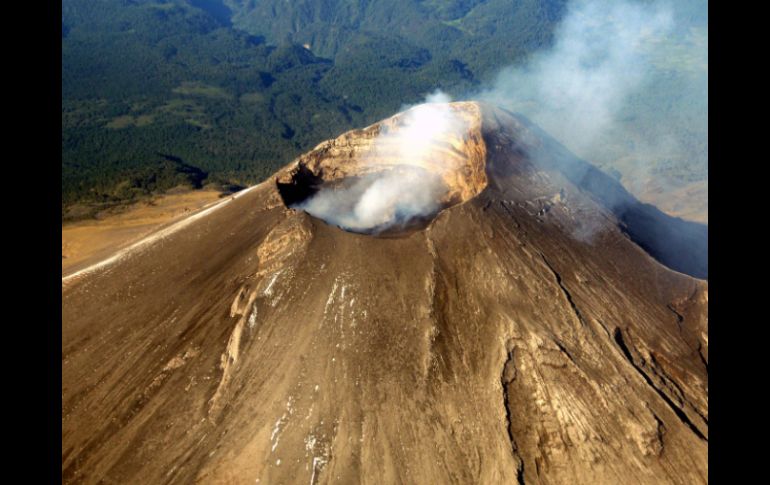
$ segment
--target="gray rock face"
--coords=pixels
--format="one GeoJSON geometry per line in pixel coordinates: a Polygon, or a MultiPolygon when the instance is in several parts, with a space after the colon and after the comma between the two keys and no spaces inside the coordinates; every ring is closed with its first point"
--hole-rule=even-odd
{"type": "MultiPolygon", "coordinates": [[[[463,152],[485,157],[485,174],[457,180],[470,196],[440,212],[426,227],[386,237],[350,233],[286,207],[276,184],[289,182],[303,160],[322,165],[322,152],[308,153],[265,182],[101,265],[63,280],[62,403],[62,466],[64,483],[405,483],[545,483],[707,483],[708,415],[708,284],[658,264],[622,231],[614,214],[577,186],[554,165],[531,159],[543,142],[513,115],[469,102],[455,107],[477,120],[467,140],[477,140],[463,152]]],[[[364,144],[353,131],[334,147],[333,156],[345,161],[344,147],[364,144]]],[[[338,173],[350,173],[350,166],[335,165],[338,173]]]]}

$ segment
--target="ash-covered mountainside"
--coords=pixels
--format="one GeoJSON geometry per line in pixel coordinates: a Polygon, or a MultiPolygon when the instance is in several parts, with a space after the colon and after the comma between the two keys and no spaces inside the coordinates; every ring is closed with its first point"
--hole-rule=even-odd
{"type": "Polygon", "coordinates": [[[598,483],[707,483],[708,415],[708,283],[662,265],[641,247],[657,249],[657,259],[696,275],[682,248],[698,234],[640,204],[524,121],[509,113],[478,103],[452,103],[427,112],[419,107],[318,146],[263,183],[159,233],[106,261],[63,278],[62,405],[63,483],[259,483],[263,484],[502,483],[551,484],[598,483]],[[420,196],[421,181],[431,198],[420,196]]]}

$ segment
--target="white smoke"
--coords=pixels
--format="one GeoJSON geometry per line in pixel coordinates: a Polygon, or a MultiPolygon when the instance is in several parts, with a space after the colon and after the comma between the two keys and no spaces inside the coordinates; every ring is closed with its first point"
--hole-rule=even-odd
{"type": "MultiPolygon", "coordinates": [[[[459,97],[484,101],[524,114],[578,156],[606,168],[619,161],[632,166],[627,172],[639,174],[638,180],[646,180],[652,167],[661,162],[691,158],[693,145],[707,147],[707,26],[692,27],[693,5],[673,6],[667,0],[635,1],[571,0],[564,18],[556,30],[553,46],[532,56],[527,64],[502,69],[490,87],[459,97]]],[[[382,151],[395,151],[402,163],[414,170],[388,170],[365,177],[339,191],[325,188],[298,207],[318,217],[347,229],[374,232],[432,214],[439,209],[439,200],[445,189],[441,177],[435,175],[435,170],[420,170],[430,158],[434,140],[453,134],[461,136],[465,126],[445,103],[451,101],[449,95],[438,90],[426,96],[424,104],[414,106],[403,114],[405,121],[400,129],[382,133],[373,146],[373,160],[382,151]]],[[[658,176],[657,182],[664,187],[667,183],[658,176]]],[[[590,238],[594,230],[585,229],[590,238]]]]}
{"type": "Polygon", "coordinates": [[[449,137],[462,137],[467,129],[465,122],[454,114],[448,103],[452,98],[438,90],[426,96],[425,103],[408,108],[402,115],[402,122],[392,129],[384,129],[375,140],[369,153],[359,161],[363,165],[378,163],[379,159],[395,156],[399,162],[398,166],[384,167],[380,171],[367,175],[344,187],[323,187],[316,195],[296,206],[314,216],[345,229],[362,232],[378,232],[407,224],[415,219],[429,216],[438,211],[447,188],[440,174],[445,170],[452,170],[456,167],[444,165],[434,152],[436,140],[445,140],[449,137]]]}
{"type": "Polygon", "coordinates": [[[691,180],[700,180],[707,174],[708,120],[708,49],[707,0],[674,3],[670,0],[633,1],[572,0],[563,19],[555,31],[553,46],[535,54],[525,64],[502,69],[491,85],[465,97],[486,101],[522,114],[533,121],[578,156],[613,173],[623,175],[622,183],[638,194],[655,185],[664,193],[675,190],[691,180]]]}
{"type": "Polygon", "coordinates": [[[617,120],[618,115],[630,96],[640,88],[650,74],[651,42],[671,36],[675,27],[671,8],[666,4],[659,2],[641,4],[627,1],[575,0],[569,4],[568,12],[556,31],[554,48],[536,54],[525,66],[507,68],[501,71],[492,86],[475,96],[480,99],[524,113],[574,152],[582,156],[617,120]]]}
{"type": "MultiPolygon", "coordinates": [[[[502,69],[490,85],[465,97],[488,102],[524,115],[576,155],[618,177],[624,186],[638,195],[655,192],[659,201],[682,201],[673,193],[687,183],[707,174],[708,116],[708,50],[707,1],[673,3],[669,0],[632,1],[572,0],[554,35],[553,46],[535,54],[524,64],[502,69]]],[[[586,213],[573,236],[589,242],[605,224],[601,218],[586,213]]],[[[627,202],[620,192],[607,194],[605,201],[610,209],[621,208],[627,202]]],[[[587,165],[573,164],[562,167],[575,179],[581,179],[587,165]]],[[[707,196],[696,202],[707,218],[707,196]]]]}

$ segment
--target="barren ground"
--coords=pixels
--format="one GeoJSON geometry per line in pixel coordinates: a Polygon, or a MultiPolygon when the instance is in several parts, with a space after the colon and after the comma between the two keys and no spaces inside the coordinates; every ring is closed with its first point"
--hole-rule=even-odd
{"type": "MultiPolygon", "coordinates": [[[[427,226],[390,238],[347,232],[287,206],[287,195],[294,197],[323,174],[327,179],[360,176],[364,168],[393,166],[383,151],[375,161],[364,156],[379,127],[349,132],[303,155],[263,184],[246,189],[209,211],[171,225],[142,245],[62,281],[62,483],[69,484],[422,484],[708,484],[708,282],[666,267],[634,241],[653,233],[697,271],[706,248],[698,245],[703,231],[659,213],[625,193],[613,178],[588,168],[571,179],[580,161],[508,112],[468,102],[455,104],[476,122],[455,152],[466,165],[453,185],[475,195],[438,213],[427,226]],[[622,202],[622,223],[603,201],[622,202]]],[[[436,153],[452,141],[437,140],[436,153]]]]}
{"type": "Polygon", "coordinates": [[[104,258],[119,249],[145,236],[164,225],[177,220],[219,200],[221,192],[213,190],[195,190],[182,193],[163,195],[148,201],[139,202],[120,212],[104,212],[96,219],[67,223],[62,226],[62,276],[76,269],[104,258]]]}

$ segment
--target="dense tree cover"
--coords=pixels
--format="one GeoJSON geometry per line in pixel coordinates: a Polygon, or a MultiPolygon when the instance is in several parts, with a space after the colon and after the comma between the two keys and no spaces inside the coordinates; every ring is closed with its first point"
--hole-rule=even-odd
{"type": "MultiPolygon", "coordinates": [[[[416,102],[437,87],[459,95],[491,79],[501,67],[519,61],[552,42],[553,30],[566,9],[564,0],[207,0],[63,0],[62,9],[62,209],[75,203],[119,202],[179,184],[212,183],[244,185],[259,182],[298,155],[323,140],[391,115],[405,104],[416,102]],[[206,174],[192,183],[187,166],[206,174]]],[[[681,119],[683,137],[692,134],[693,150],[702,150],[703,120],[681,119]]],[[[660,170],[685,176],[693,172],[678,160],[661,163],[660,170]]],[[[665,80],[649,90],[666,96],[665,80]]],[[[646,129],[654,129],[656,122],[643,119],[646,129]]],[[[679,112],[672,105],[671,117],[679,112]]],[[[703,0],[681,0],[686,4],[703,0]]]]}
{"type": "MultiPolygon", "coordinates": [[[[498,67],[501,60],[512,61],[549,42],[555,22],[559,20],[564,11],[566,0],[388,0],[296,0],[288,3],[283,0],[222,0],[232,12],[234,25],[246,31],[266,36],[269,41],[276,42],[287,39],[299,44],[309,44],[315,53],[337,60],[338,53],[350,49],[355,37],[368,36],[390,42],[407,41],[431,52],[433,56],[444,59],[460,58],[476,72],[498,67]]],[[[209,4],[219,3],[211,0],[209,4]]]]}
{"type": "Polygon", "coordinates": [[[122,199],[144,192],[145,170],[157,170],[158,158],[169,154],[221,180],[239,184],[255,183],[317,143],[352,128],[369,124],[398,110],[405,103],[415,102],[437,87],[460,92],[478,83],[479,66],[500,65],[501,59],[513,59],[547,41],[555,17],[542,16],[539,2],[524,2],[514,9],[528,27],[505,30],[505,41],[487,52],[497,24],[511,18],[493,15],[486,24],[470,14],[478,1],[430,2],[402,0],[396,5],[386,2],[253,2],[225,2],[214,0],[64,0],[62,7],[62,204],[122,199]],[[300,27],[306,22],[293,13],[313,7],[322,22],[311,25],[331,48],[302,47],[308,39],[288,31],[279,36],[285,18],[300,27]],[[258,6],[275,12],[262,20],[276,29],[244,28],[243,19],[258,6]],[[464,33],[466,27],[449,25],[463,15],[470,15],[467,29],[489,32],[483,35],[464,33]],[[526,33],[527,40],[520,40],[511,30],[526,33]],[[318,52],[326,52],[330,58],[318,57],[318,52]]]}

